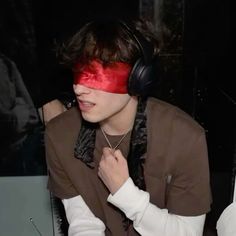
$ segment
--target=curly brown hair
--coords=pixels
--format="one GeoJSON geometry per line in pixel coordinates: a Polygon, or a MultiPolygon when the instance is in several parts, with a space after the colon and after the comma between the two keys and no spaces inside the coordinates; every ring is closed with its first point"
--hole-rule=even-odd
{"type": "Polygon", "coordinates": [[[153,56],[157,55],[160,49],[160,43],[157,35],[154,35],[152,26],[149,21],[137,20],[129,23],[128,26],[131,31],[126,28],[120,20],[99,20],[97,21],[93,21],[86,24],[71,38],[60,46],[58,52],[59,59],[61,63],[73,68],[76,63],[80,63],[85,64],[90,62],[90,60],[97,59],[101,61],[105,64],[107,64],[118,61],[128,63],[133,65],[138,58],[142,56],[143,53],[137,40],[132,34],[136,32],[143,37],[143,39],[153,46],[153,56]]]}

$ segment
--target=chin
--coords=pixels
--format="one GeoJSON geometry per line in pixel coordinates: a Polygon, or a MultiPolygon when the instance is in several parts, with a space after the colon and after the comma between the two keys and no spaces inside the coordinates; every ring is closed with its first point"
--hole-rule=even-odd
{"type": "Polygon", "coordinates": [[[100,121],[98,118],[87,115],[82,113],[82,115],[83,119],[91,123],[96,123],[100,121]]]}

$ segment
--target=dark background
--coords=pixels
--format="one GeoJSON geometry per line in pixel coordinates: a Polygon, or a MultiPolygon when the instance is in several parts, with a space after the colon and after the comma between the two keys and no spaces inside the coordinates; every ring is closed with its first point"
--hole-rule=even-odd
{"type": "Polygon", "coordinates": [[[104,0],[96,1],[88,0],[84,1],[28,0],[6,0],[0,2],[0,51],[15,61],[21,73],[27,88],[37,108],[49,101],[59,96],[62,92],[71,91],[71,78],[70,73],[58,65],[55,55],[55,46],[73,34],[86,22],[102,16],[135,17],[141,15],[150,18],[162,31],[165,44],[161,56],[164,70],[162,87],[157,89],[156,96],[164,100],[177,105],[194,117],[206,130],[209,152],[213,198],[212,212],[208,214],[207,225],[214,231],[215,223],[221,212],[232,200],[233,182],[233,159],[235,159],[236,140],[235,117],[235,89],[233,85],[233,64],[230,60],[231,48],[231,41],[230,0],[205,0],[173,1],[169,0],[159,1],[144,0],[140,1],[134,0],[112,1],[104,0]]]}

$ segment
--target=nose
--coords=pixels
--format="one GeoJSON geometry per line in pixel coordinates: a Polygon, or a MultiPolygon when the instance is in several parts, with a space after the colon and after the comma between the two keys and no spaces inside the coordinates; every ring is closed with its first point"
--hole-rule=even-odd
{"type": "Polygon", "coordinates": [[[79,96],[83,94],[87,94],[91,92],[91,89],[83,85],[77,84],[73,84],[73,88],[76,95],[79,96]]]}

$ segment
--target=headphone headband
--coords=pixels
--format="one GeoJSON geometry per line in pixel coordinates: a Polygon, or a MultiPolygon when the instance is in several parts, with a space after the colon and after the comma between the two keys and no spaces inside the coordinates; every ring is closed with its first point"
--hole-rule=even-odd
{"type": "Polygon", "coordinates": [[[120,23],[127,32],[131,38],[133,38],[137,44],[139,48],[142,53],[143,58],[144,60],[144,62],[147,66],[150,62],[151,63],[153,57],[154,49],[150,42],[148,42],[140,32],[133,27],[131,27],[125,22],[121,20],[119,20],[120,23]]]}
{"type": "Polygon", "coordinates": [[[140,58],[137,59],[131,71],[128,82],[128,91],[130,95],[135,96],[141,96],[143,97],[148,96],[153,88],[154,83],[158,80],[157,75],[156,66],[157,58],[153,56],[154,54],[154,48],[150,42],[146,40],[144,36],[139,31],[134,28],[136,27],[131,27],[125,22],[120,20],[119,22],[129,35],[131,39],[132,38],[133,38],[137,44],[142,54],[140,58]]]}

